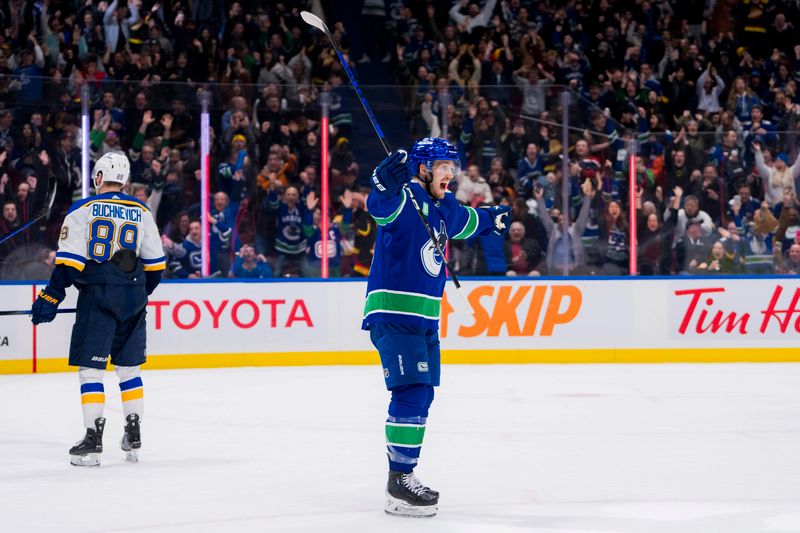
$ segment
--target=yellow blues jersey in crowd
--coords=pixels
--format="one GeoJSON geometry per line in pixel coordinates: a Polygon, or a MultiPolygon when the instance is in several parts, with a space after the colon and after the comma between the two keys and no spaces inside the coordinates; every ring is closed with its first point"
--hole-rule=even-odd
{"type": "Polygon", "coordinates": [[[134,197],[118,192],[108,192],[77,201],[70,208],[61,229],[58,250],[56,254],[56,264],[62,264],[73,267],[82,272],[89,262],[106,263],[118,250],[132,250],[140,260],[145,271],[156,271],[165,269],[166,261],[158,229],[152,213],[147,206],[134,197]]]}

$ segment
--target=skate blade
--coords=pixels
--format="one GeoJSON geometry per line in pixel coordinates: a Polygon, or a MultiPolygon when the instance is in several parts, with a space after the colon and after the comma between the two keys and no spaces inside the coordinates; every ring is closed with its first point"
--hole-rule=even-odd
{"type": "Polygon", "coordinates": [[[134,463],[138,463],[138,447],[133,449],[124,436],[123,437],[120,443],[121,449],[125,452],[126,456],[126,461],[134,463]]]}
{"type": "Polygon", "coordinates": [[[399,499],[393,497],[387,493],[386,498],[385,506],[384,510],[387,515],[404,517],[419,518],[431,518],[435,517],[438,511],[438,503],[427,506],[419,506],[411,505],[399,499]]]}
{"type": "Polygon", "coordinates": [[[74,466],[87,467],[98,466],[101,464],[99,454],[97,453],[91,453],[84,455],[70,455],[70,463],[74,466]]]}

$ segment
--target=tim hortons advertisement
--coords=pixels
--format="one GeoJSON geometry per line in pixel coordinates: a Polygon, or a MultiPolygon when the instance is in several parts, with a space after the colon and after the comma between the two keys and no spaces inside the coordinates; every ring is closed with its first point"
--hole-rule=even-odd
{"type": "Polygon", "coordinates": [[[581,349],[676,348],[699,347],[734,348],[795,347],[800,336],[800,282],[797,278],[747,279],[705,279],[678,278],[670,280],[606,280],[588,281],[528,280],[516,282],[466,283],[467,304],[463,303],[453,288],[448,288],[442,307],[441,333],[444,346],[460,349],[480,348],[517,349],[581,349]]]}
{"type": "MultiPolygon", "coordinates": [[[[462,298],[449,281],[440,305],[442,349],[445,362],[623,362],[800,360],[796,349],[800,335],[800,282],[795,278],[735,279],[636,279],[622,280],[501,279],[464,281],[462,298]]],[[[154,362],[163,357],[161,367],[202,365],[291,364],[345,364],[370,363],[376,360],[367,333],[360,329],[366,286],[364,281],[320,282],[260,282],[162,283],[151,297],[148,307],[148,354],[154,362]]],[[[0,337],[0,361],[17,361],[17,369],[29,368],[22,360],[40,360],[40,371],[66,358],[74,315],[60,314],[54,322],[33,328],[27,316],[4,317],[0,337]]],[[[2,285],[5,309],[29,309],[37,287],[30,285],[2,285]]],[[[70,289],[62,308],[75,306],[76,290],[70,289]]]]}

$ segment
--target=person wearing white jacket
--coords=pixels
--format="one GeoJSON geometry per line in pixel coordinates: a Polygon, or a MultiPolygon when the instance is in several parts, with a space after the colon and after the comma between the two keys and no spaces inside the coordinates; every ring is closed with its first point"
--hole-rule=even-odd
{"type": "Polygon", "coordinates": [[[470,4],[469,11],[469,15],[460,14],[460,10],[469,4],[469,0],[460,0],[453,5],[449,12],[450,17],[461,27],[470,34],[474,28],[487,26],[492,16],[497,0],[488,0],[482,10],[478,8],[477,2],[470,4]]]}
{"type": "Polygon", "coordinates": [[[783,192],[785,188],[790,188],[796,195],[797,189],[795,182],[800,176],[800,154],[791,166],[788,165],[788,156],[782,152],[776,156],[772,168],[766,165],[760,142],[752,144],[755,151],[755,164],[761,178],[762,178],[765,200],[773,207],[783,199],[783,192]]]}
{"type": "Polygon", "coordinates": [[[467,170],[466,177],[462,174],[459,178],[458,189],[456,193],[456,197],[462,204],[469,205],[473,205],[476,201],[480,203],[493,203],[493,196],[491,188],[485,179],[481,176],[477,165],[470,165],[467,170]]]}
{"type": "Polygon", "coordinates": [[[680,203],[683,191],[679,186],[675,188],[671,203],[664,213],[664,222],[671,222],[675,225],[673,241],[673,246],[677,243],[679,239],[685,235],[687,226],[690,221],[700,223],[702,235],[707,236],[711,235],[715,228],[714,222],[709,214],[699,209],[699,201],[697,197],[693,195],[688,195],[685,199],[683,208],[680,208],[680,203]]]}
{"type": "Polygon", "coordinates": [[[696,83],[696,87],[698,98],[697,110],[709,113],[717,113],[722,111],[720,104],[719,97],[726,87],[724,80],[717,74],[711,63],[709,63],[707,68],[699,77],[696,83]]]}

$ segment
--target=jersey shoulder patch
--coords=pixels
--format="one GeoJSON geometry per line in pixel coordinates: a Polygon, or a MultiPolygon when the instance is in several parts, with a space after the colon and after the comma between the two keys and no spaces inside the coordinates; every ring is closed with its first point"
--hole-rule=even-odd
{"type": "Polygon", "coordinates": [[[137,205],[146,211],[150,210],[147,205],[136,198],[132,196],[126,194],[118,193],[112,193],[112,200],[117,201],[129,203],[137,205]]]}

